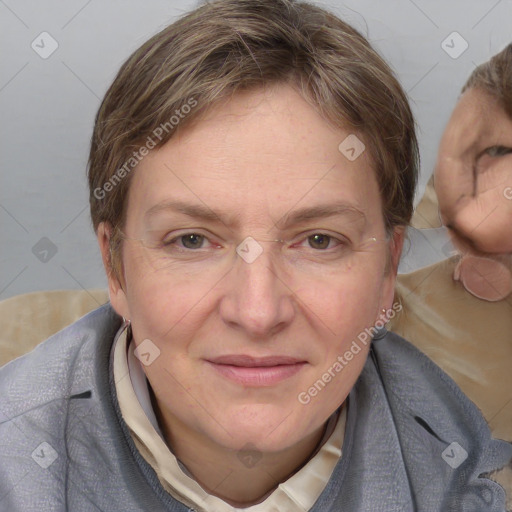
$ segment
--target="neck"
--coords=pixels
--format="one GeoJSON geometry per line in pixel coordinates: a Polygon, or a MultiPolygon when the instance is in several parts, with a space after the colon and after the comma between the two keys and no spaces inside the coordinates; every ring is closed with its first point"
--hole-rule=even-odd
{"type": "Polygon", "coordinates": [[[294,446],[278,452],[262,453],[248,449],[246,453],[220,446],[196,431],[192,431],[177,418],[159,406],[153,395],[154,408],[165,438],[173,453],[205,491],[221,499],[234,507],[241,508],[259,503],[268,497],[278,485],[293,475],[313,457],[320,447],[320,442],[326,433],[327,422],[314,432],[294,446]]]}

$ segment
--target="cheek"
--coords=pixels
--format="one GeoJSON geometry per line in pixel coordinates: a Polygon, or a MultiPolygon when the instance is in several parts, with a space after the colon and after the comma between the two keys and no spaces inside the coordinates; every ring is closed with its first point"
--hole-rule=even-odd
{"type": "Polygon", "coordinates": [[[170,334],[181,321],[194,310],[194,306],[206,295],[208,289],[207,282],[199,277],[190,276],[183,272],[172,272],[172,270],[155,270],[139,253],[135,251],[125,256],[125,275],[127,286],[127,297],[132,315],[131,321],[135,338],[140,340],[147,338],[159,340],[170,334]]]}
{"type": "Polygon", "coordinates": [[[146,279],[134,286],[131,291],[133,296],[129,296],[133,313],[132,322],[135,339],[149,338],[161,341],[172,338],[174,347],[178,345],[181,339],[184,343],[194,330],[195,321],[202,310],[201,303],[201,297],[205,295],[201,290],[192,291],[190,282],[182,283],[175,280],[170,281],[160,278],[153,282],[151,279],[146,279]]]}
{"type": "Polygon", "coordinates": [[[312,418],[325,416],[325,411],[333,411],[346,397],[359,376],[366,361],[371,342],[372,333],[371,329],[377,319],[375,314],[380,310],[381,289],[383,278],[384,266],[370,265],[344,275],[332,276],[324,287],[313,289],[313,286],[302,288],[300,292],[309,315],[310,323],[315,322],[321,331],[317,331],[315,357],[315,364],[304,380],[298,399],[301,404],[307,403],[312,418]]]}
{"type": "Polygon", "coordinates": [[[301,302],[306,305],[308,310],[317,316],[334,336],[343,338],[347,330],[352,331],[372,325],[376,319],[375,315],[379,310],[379,305],[382,291],[384,271],[384,265],[378,261],[368,261],[353,267],[344,272],[334,273],[325,276],[321,279],[305,279],[301,286],[297,289],[296,295],[301,302]]]}

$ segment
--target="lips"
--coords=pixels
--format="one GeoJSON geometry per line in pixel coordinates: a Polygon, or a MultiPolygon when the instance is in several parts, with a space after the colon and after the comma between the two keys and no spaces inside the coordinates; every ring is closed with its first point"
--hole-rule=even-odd
{"type": "Polygon", "coordinates": [[[225,378],[231,381],[245,386],[256,387],[265,387],[272,386],[295,375],[308,364],[307,362],[293,357],[281,356],[254,357],[246,355],[226,355],[206,361],[213,369],[225,378]]]}
{"type": "Polygon", "coordinates": [[[246,355],[227,355],[208,360],[213,363],[242,367],[268,367],[282,365],[290,365],[300,363],[305,363],[306,361],[291,357],[285,356],[254,357],[246,355]]]}

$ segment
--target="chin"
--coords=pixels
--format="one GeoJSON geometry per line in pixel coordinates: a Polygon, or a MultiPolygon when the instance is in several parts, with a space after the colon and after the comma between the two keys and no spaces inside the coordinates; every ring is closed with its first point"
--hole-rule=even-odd
{"type": "Polygon", "coordinates": [[[282,407],[266,406],[262,409],[262,404],[256,404],[252,407],[246,405],[242,411],[237,411],[230,415],[224,416],[229,434],[225,431],[221,432],[223,440],[220,444],[228,444],[230,449],[238,450],[249,444],[263,452],[276,452],[291,446],[307,435],[306,431],[301,437],[298,427],[305,425],[292,411],[288,411],[282,407]]]}

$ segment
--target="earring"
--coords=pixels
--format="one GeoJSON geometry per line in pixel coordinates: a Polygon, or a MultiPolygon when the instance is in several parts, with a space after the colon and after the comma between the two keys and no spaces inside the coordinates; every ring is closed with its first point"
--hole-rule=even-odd
{"type": "Polygon", "coordinates": [[[375,331],[373,335],[373,341],[379,340],[384,337],[387,333],[386,325],[387,321],[387,310],[384,308],[381,309],[381,314],[374,324],[375,331]]]}
{"type": "Polygon", "coordinates": [[[130,341],[132,337],[131,320],[127,319],[126,320],[123,316],[123,326],[127,331],[127,337],[128,341],[130,341]]]}

